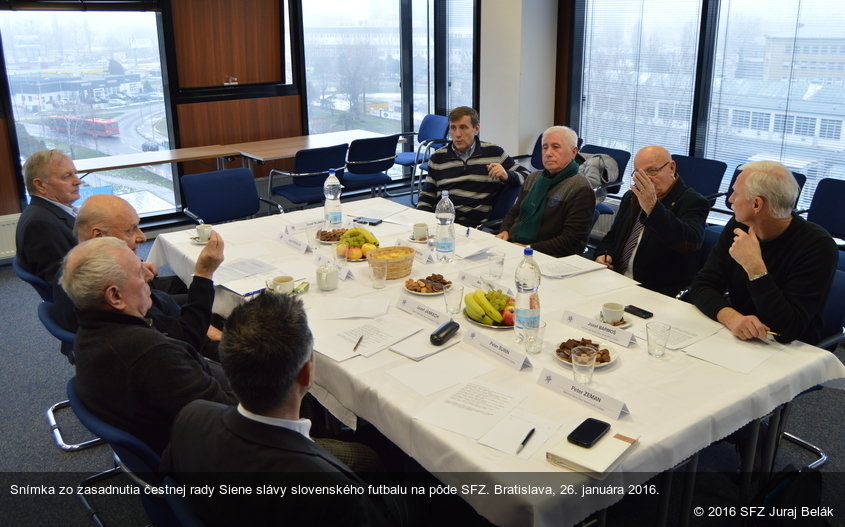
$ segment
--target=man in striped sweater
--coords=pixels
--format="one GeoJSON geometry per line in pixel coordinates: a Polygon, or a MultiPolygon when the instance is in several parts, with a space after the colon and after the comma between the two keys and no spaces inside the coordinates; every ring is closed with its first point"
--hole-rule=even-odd
{"type": "Polygon", "coordinates": [[[451,143],[435,151],[430,158],[428,174],[423,186],[417,208],[433,212],[443,190],[447,190],[456,210],[456,222],[466,226],[475,226],[489,219],[490,214],[497,197],[505,186],[521,186],[529,171],[518,164],[497,145],[478,140],[480,128],[478,113],[470,107],[462,106],[452,110],[448,116],[451,143]]]}

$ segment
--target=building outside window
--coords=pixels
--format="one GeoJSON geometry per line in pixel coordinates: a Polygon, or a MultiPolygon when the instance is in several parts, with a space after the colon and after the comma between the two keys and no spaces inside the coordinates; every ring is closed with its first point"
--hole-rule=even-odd
{"type": "MultiPolygon", "coordinates": [[[[47,148],[60,148],[76,160],[170,148],[170,143],[162,80],[161,48],[159,43],[156,14],[148,12],[0,11],[0,29],[16,134],[22,160],[34,152],[47,148]]],[[[81,201],[95,193],[117,194],[128,200],[143,215],[177,210],[170,164],[90,174],[85,178],[81,201]]]]}

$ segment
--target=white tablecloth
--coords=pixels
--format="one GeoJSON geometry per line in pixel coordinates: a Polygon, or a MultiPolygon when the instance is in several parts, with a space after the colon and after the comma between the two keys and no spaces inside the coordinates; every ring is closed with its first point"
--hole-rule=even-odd
{"type": "MultiPolygon", "coordinates": [[[[696,320],[707,325],[707,320],[693,306],[653,293],[610,271],[604,270],[564,279],[543,279],[540,290],[544,321],[548,323],[543,354],[531,357],[534,367],[517,372],[462,343],[449,349],[461,349],[496,367],[478,379],[526,394],[517,409],[559,422],[560,427],[528,461],[479,444],[474,440],[414,418],[442,393],[422,397],[387,372],[412,361],[388,350],[338,363],[318,353],[314,393],[336,416],[349,423],[356,415],[366,419],[444,483],[456,485],[479,483],[490,485],[545,485],[552,482],[556,492],[569,483],[575,485],[576,495],[537,496],[529,495],[464,494],[464,498],[483,515],[498,525],[570,525],[622,498],[617,495],[580,496],[581,484],[596,484],[592,479],[554,467],[545,461],[545,452],[586,417],[599,417],[640,436],[639,443],[604,483],[612,485],[642,484],[649,475],[670,469],[698,451],[776,408],[811,386],[845,376],[845,367],[830,353],[798,342],[772,351],[772,356],[746,375],[670,350],[662,359],[649,358],[642,340],[629,347],[614,346],[620,358],[612,365],[595,371],[593,388],[626,402],[631,412],[616,422],[539,386],[536,381],[543,366],[569,376],[569,369],[554,358],[552,351],[564,339],[591,336],[561,323],[565,309],[588,315],[605,301],[635,304],[655,313],[655,320],[696,320]]],[[[315,290],[313,254],[301,254],[276,239],[285,226],[321,216],[321,208],[216,226],[225,242],[226,259],[253,257],[271,263],[279,272],[312,281],[311,291],[302,296],[310,318],[319,317],[321,308],[336,302],[368,295],[386,296],[393,304],[403,294],[403,280],[390,281],[384,290],[371,289],[366,263],[351,264],[356,278],[344,282],[333,292],[315,290]]],[[[185,231],[159,235],[150,253],[151,262],[169,265],[183,280],[189,280],[200,247],[193,245],[185,231]]],[[[371,229],[385,246],[400,237],[407,237],[415,220],[433,224],[432,214],[406,209],[389,217],[404,224],[384,223],[371,229]]],[[[422,278],[435,271],[454,281],[460,269],[482,274],[487,267],[483,259],[456,260],[453,264],[415,263],[412,276],[422,278]]],[[[378,217],[403,208],[382,198],[344,204],[344,214],[378,217]]],[[[468,239],[474,243],[485,239],[506,253],[504,280],[508,282],[521,258],[521,248],[473,230],[468,239]]],[[[225,315],[245,299],[218,286],[215,311],[225,315]]],[[[633,317],[632,332],[643,337],[645,321],[633,317]]],[[[442,296],[416,298],[442,310],[442,296]]],[[[739,354],[749,345],[733,338],[728,344],[739,354]]],[[[513,338],[509,332],[481,329],[504,340],[513,338]]],[[[391,313],[412,320],[411,316],[391,306],[391,313]]],[[[457,244],[468,243],[463,230],[459,228],[457,244]]],[[[457,320],[466,328],[470,325],[459,315],[457,320]]]]}

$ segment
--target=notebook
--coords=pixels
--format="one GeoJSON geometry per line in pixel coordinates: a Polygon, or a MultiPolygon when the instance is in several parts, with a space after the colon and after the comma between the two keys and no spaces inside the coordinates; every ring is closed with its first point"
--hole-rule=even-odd
{"type": "Polygon", "coordinates": [[[552,464],[575,471],[584,473],[596,479],[604,479],[606,473],[611,471],[621,460],[638,442],[639,436],[632,437],[612,430],[589,449],[572,443],[565,439],[547,451],[547,460],[552,464]]]}

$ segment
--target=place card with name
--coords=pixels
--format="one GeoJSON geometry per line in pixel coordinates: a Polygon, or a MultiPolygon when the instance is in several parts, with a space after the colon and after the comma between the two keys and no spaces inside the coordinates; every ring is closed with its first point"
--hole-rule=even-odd
{"type": "Polygon", "coordinates": [[[309,231],[314,231],[322,228],[325,221],[323,218],[316,218],[314,219],[286,225],[286,233],[291,235],[309,231]]]}
{"type": "Polygon", "coordinates": [[[505,294],[511,297],[515,295],[508,285],[496,280],[489,279],[470,273],[463,271],[461,271],[458,276],[458,280],[466,286],[476,289],[480,289],[484,291],[495,290],[500,290],[505,294]]]}
{"type": "Polygon", "coordinates": [[[606,416],[617,420],[629,412],[627,405],[623,402],[599,391],[594,389],[589,385],[584,385],[577,383],[572,379],[543,367],[538,380],[538,384],[554,392],[562,395],[594,409],[606,416]]]}
{"type": "Polygon", "coordinates": [[[474,329],[470,329],[464,336],[463,341],[485,353],[505,363],[519,372],[523,367],[531,367],[532,365],[526,354],[522,351],[491,338],[489,336],[474,329]]]}
{"type": "Polygon", "coordinates": [[[412,243],[406,239],[398,238],[396,241],[396,245],[408,247],[414,249],[414,260],[420,263],[425,263],[434,262],[434,258],[431,247],[427,244],[412,243]]]}
{"type": "Polygon", "coordinates": [[[439,325],[449,321],[451,317],[445,313],[433,308],[428,305],[409,297],[406,295],[402,295],[397,302],[396,307],[403,311],[433,323],[439,325]]]}
{"type": "Polygon", "coordinates": [[[310,249],[309,244],[306,239],[303,239],[301,235],[293,235],[286,232],[281,234],[280,235],[280,240],[284,243],[290,246],[299,252],[303,254],[307,253],[310,249]]]}
{"type": "Polygon", "coordinates": [[[590,318],[582,316],[570,311],[566,311],[563,315],[562,321],[571,326],[581,329],[608,341],[627,347],[635,342],[635,338],[632,332],[624,330],[609,324],[590,318]]]}
{"type": "MultiPolygon", "coordinates": [[[[313,264],[317,267],[324,265],[336,265],[336,261],[332,259],[323,254],[318,254],[315,258],[313,264]]],[[[351,271],[348,265],[338,265],[337,267],[338,277],[342,280],[346,280],[350,278],[354,278],[354,275],[351,271]]]]}

